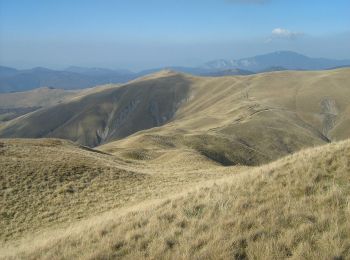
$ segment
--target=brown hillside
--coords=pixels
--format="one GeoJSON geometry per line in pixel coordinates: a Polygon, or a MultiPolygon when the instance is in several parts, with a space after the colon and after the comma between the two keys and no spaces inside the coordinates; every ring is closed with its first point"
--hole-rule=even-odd
{"type": "Polygon", "coordinates": [[[349,208],[350,141],[305,150],[265,166],[245,171],[235,175],[203,184],[201,188],[191,188],[189,193],[181,193],[177,195],[171,193],[161,201],[144,201],[134,207],[94,217],[88,221],[73,223],[71,227],[64,230],[51,229],[44,234],[24,241],[18,246],[9,243],[0,252],[5,256],[27,259],[109,259],[113,258],[124,259],[281,259],[289,258],[296,259],[346,259],[350,257],[349,208]]]}
{"type": "Polygon", "coordinates": [[[276,159],[304,148],[326,143],[332,140],[341,140],[349,137],[350,107],[349,69],[339,69],[327,71],[309,72],[285,71],[246,76],[212,78],[208,77],[198,77],[170,72],[163,72],[139,79],[122,86],[94,93],[73,101],[36,112],[7,124],[0,131],[1,137],[55,137],[68,139],[88,146],[107,145],[100,148],[121,155],[138,154],[138,158],[155,159],[155,155],[165,154],[175,149],[190,150],[208,158],[217,163],[224,165],[259,165],[276,159]],[[130,137],[110,144],[106,143],[130,136],[130,137]]]}

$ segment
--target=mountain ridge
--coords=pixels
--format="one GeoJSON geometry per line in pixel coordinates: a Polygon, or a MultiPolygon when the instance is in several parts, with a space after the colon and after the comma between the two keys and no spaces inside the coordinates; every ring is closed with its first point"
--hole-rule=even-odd
{"type": "Polygon", "coordinates": [[[29,115],[10,121],[0,126],[0,137],[21,137],[32,138],[51,137],[68,139],[78,143],[92,147],[103,145],[107,152],[117,151],[122,157],[131,155],[140,158],[148,158],[156,160],[160,156],[167,156],[171,150],[191,150],[221,165],[259,165],[304,148],[332,141],[349,138],[348,128],[350,103],[347,98],[350,94],[345,82],[349,79],[349,69],[321,71],[286,71],[240,76],[214,77],[201,77],[169,71],[165,71],[150,75],[117,87],[112,87],[83,97],[34,112],[29,115]]]}
{"type": "Polygon", "coordinates": [[[0,92],[13,92],[27,90],[40,87],[50,87],[68,89],[78,89],[92,87],[98,85],[112,83],[123,83],[163,69],[170,69],[199,76],[244,75],[277,70],[281,68],[288,70],[321,70],[345,66],[350,66],[350,60],[336,60],[320,58],[310,58],[304,55],[294,52],[288,51],[279,51],[237,60],[225,60],[225,59],[210,61],[203,65],[197,67],[169,66],[144,70],[137,72],[121,69],[115,70],[103,68],[89,68],[74,66],[69,67],[63,70],[53,70],[40,67],[24,70],[19,70],[7,67],[0,66],[0,92]]]}
{"type": "Polygon", "coordinates": [[[350,60],[338,60],[322,58],[311,58],[305,55],[296,52],[290,51],[277,51],[275,52],[269,53],[241,59],[237,60],[223,60],[225,59],[211,61],[204,65],[208,68],[223,69],[234,69],[236,68],[250,70],[256,72],[263,71],[269,68],[278,67],[282,67],[286,69],[293,70],[320,70],[332,68],[340,66],[350,66],[350,60]]]}

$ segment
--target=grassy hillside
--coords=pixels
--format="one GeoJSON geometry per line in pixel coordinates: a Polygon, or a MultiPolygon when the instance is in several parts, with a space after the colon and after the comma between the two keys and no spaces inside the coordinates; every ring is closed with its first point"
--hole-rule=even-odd
{"type": "Polygon", "coordinates": [[[235,77],[198,77],[166,71],[138,79],[121,86],[109,86],[78,93],[63,102],[20,117],[0,126],[0,137],[56,137],[68,139],[0,139],[0,258],[45,259],[106,259],[115,258],[138,259],[283,259],[289,257],[296,259],[350,259],[349,207],[350,189],[350,141],[326,144],[332,142],[349,138],[350,108],[350,69],[339,69],[319,72],[297,72],[287,71],[235,77]]]}
{"type": "Polygon", "coordinates": [[[98,92],[112,87],[117,87],[117,85],[108,85],[100,86],[88,89],[80,90],[68,90],[49,88],[45,87],[32,90],[28,91],[11,93],[0,93],[0,123],[8,121],[41,108],[44,108],[56,105],[60,103],[68,102],[69,100],[81,98],[83,96],[98,92]]]}
{"type": "Polygon", "coordinates": [[[347,98],[350,94],[350,89],[346,83],[350,78],[349,69],[323,72],[289,72],[267,73],[246,77],[200,78],[192,78],[192,83],[187,100],[178,110],[173,120],[164,126],[139,132],[126,139],[109,143],[98,149],[121,155],[132,153],[144,154],[144,158],[154,159],[146,156],[149,153],[164,154],[174,150],[192,149],[218,163],[225,165],[259,165],[276,159],[304,148],[329,142],[331,140],[340,140],[348,137],[350,102],[347,98]]]}
{"type": "Polygon", "coordinates": [[[106,142],[111,139],[118,139],[129,135],[137,131],[160,125],[168,121],[176,111],[179,104],[186,95],[188,85],[185,79],[180,75],[170,75],[169,77],[159,78],[155,80],[136,81],[124,86],[109,89],[88,95],[75,100],[52,107],[47,108],[5,125],[0,132],[3,137],[55,137],[72,140],[85,145],[94,146],[106,142]]]}
{"type": "Polygon", "coordinates": [[[76,94],[75,92],[56,89],[45,88],[41,88],[30,91],[13,93],[0,93],[0,123],[5,122],[25,114],[47,106],[55,105],[68,99],[76,94]]]}
{"type": "Polygon", "coordinates": [[[198,172],[194,168],[217,168],[216,164],[212,164],[204,158],[189,153],[182,155],[191,160],[191,164],[181,166],[173,169],[165,165],[156,167],[152,165],[148,167],[134,163],[130,160],[119,159],[114,156],[74,144],[70,142],[57,139],[0,139],[0,241],[7,241],[41,229],[97,214],[113,208],[118,208],[132,205],[145,199],[161,197],[170,192],[179,191],[197,181],[215,178],[225,175],[224,172],[209,174],[205,171],[198,172]]]}
{"type": "Polygon", "coordinates": [[[36,112],[30,115],[8,123],[0,129],[0,137],[51,137],[64,138],[89,146],[101,145],[134,134],[129,138],[101,148],[116,152],[122,155],[133,153],[140,154],[139,158],[149,158],[147,154],[164,154],[175,149],[184,150],[190,149],[220,164],[227,165],[260,165],[304,148],[350,137],[348,129],[350,120],[350,89],[347,84],[350,80],[350,69],[338,69],[329,71],[311,72],[301,72],[285,71],[246,76],[212,78],[208,77],[198,77],[170,72],[159,73],[136,80],[120,87],[109,89],[88,95],[83,98],[36,112]]]}
{"type": "MultiPolygon", "coordinates": [[[[185,193],[172,193],[160,200],[146,200],[134,206],[117,210],[79,222],[73,223],[68,229],[53,229],[21,241],[18,247],[12,243],[5,244],[0,252],[4,256],[29,259],[105,259],[114,258],[137,259],[281,259],[289,257],[295,259],[346,259],[350,257],[349,208],[350,141],[345,141],[302,151],[262,167],[244,170],[240,173],[217,180],[195,185],[185,193]]],[[[223,168],[218,167],[209,171],[235,171],[235,167],[223,168]]]]}
{"type": "Polygon", "coordinates": [[[60,89],[44,88],[39,88],[30,91],[11,93],[4,93],[0,94],[0,108],[5,108],[32,107],[37,106],[41,107],[45,107],[56,104],[62,102],[75,95],[76,91],[69,91],[60,89]]]}

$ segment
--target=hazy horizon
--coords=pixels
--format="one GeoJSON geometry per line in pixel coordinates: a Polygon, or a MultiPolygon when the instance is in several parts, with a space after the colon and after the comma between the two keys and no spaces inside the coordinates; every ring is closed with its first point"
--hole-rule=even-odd
{"type": "Polygon", "coordinates": [[[67,1],[21,1],[17,0],[9,1],[0,0],[0,64],[21,69],[30,68],[39,66],[54,69],[63,69],[70,66],[97,67],[116,69],[127,69],[135,71],[152,68],[171,66],[197,66],[214,59],[238,59],[283,50],[294,51],[312,57],[319,57],[335,59],[350,59],[350,19],[348,13],[350,2],[343,0],[334,2],[322,1],[297,2],[289,0],[220,0],[194,1],[174,0],[163,1],[157,0],[144,2],[135,0],[127,1],[67,1]]]}

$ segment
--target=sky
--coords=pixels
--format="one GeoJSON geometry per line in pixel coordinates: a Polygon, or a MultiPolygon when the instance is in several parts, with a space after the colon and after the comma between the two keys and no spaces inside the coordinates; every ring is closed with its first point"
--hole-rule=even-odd
{"type": "Polygon", "coordinates": [[[0,65],[21,68],[28,68],[40,66],[56,69],[62,69],[69,66],[100,67],[139,70],[167,66],[198,66],[208,61],[222,58],[229,59],[237,59],[280,50],[291,50],[313,57],[322,57],[338,59],[350,59],[350,0],[191,0],[0,0],[0,65]]]}

